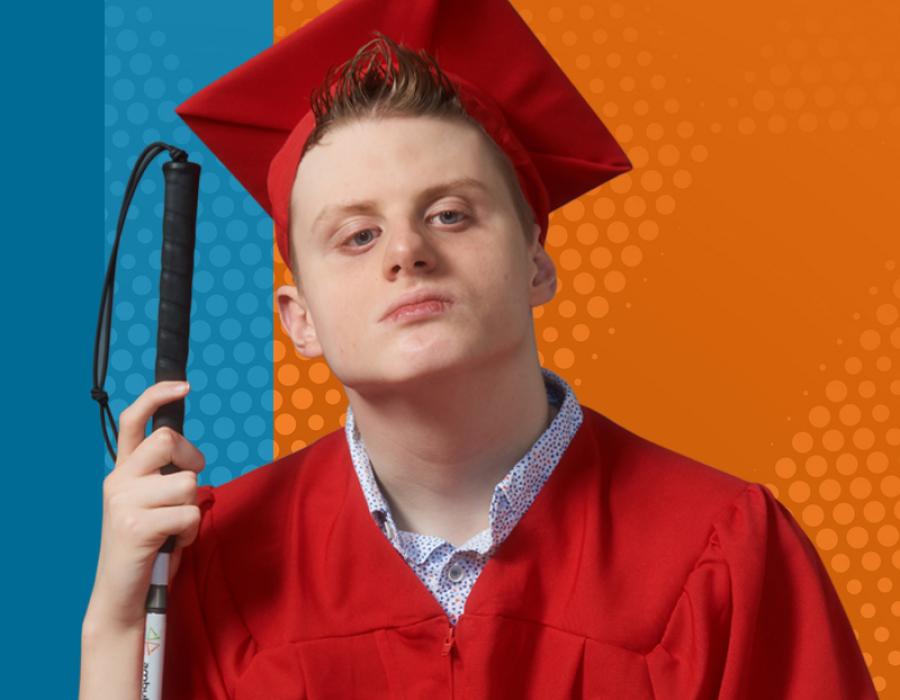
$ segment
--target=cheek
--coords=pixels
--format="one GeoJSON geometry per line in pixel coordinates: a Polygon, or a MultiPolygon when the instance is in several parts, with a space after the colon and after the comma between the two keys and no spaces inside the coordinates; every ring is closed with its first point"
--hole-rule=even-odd
{"type": "Polygon", "coordinates": [[[377,304],[371,300],[361,303],[360,298],[365,299],[365,295],[356,294],[346,286],[340,289],[334,290],[334,294],[328,299],[326,311],[316,323],[317,330],[324,353],[336,359],[342,356],[350,356],[365,349],[366,337],[372,332],[373,316],[377,316],[377,304]]]}
{"type": "Polygon", "coordinates": [[[481,298],[477,305],[482,309],[480,314],[486,332],[490,333],[520,325],[525,320],[530,321],[530,311],[525,283],[519,270],[508,267],[499,267],[489,271],[489,277],[484,278],[485,282],[479,286],[478,293],[481,298]]]}
{"type": "Polygon", "coordinates": [[[521,262],[512,258],[513,253],[508,250],[481,250],[473,261],[473,266],[477,271],[478,279],[482,281],[481,287],[494,296],[504,299],[514,299],[523,295],[527,289],[527,271],[521,262]]]}

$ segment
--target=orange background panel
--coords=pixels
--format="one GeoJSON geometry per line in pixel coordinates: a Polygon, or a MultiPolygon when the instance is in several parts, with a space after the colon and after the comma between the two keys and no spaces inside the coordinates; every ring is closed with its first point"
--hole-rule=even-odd
{"type": "MultiPolygon", "coordinates": [[[[793,513],[817,547],[851,619],[881,697],[900,697],[900,529],[900,234],[900,48],[900,6],[887,0],[859,3],[765,1],[746,5],[695,0],[645,3],[522,2],[512,2],[625,149],[635,168],[553,214],[546,246],[559,267],[558,297],[534,312],[541,362],[566,378],[581,401],[648,439],[745,479],[765,483],[793,513]]],[[[275,315],[275,456],[299,449],[343,424],[346,396],[324,361],[301,359],[283,333],[275,315]]],[[[276,0],[274,42],[335,3],[276,0]]],[[[276,256],[275,285],[291,280],[276,256]]]]}

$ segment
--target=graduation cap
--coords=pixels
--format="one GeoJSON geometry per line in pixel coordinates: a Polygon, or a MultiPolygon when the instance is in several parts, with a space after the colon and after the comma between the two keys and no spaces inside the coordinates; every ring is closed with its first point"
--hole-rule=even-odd
{"type": "Polygon", "coordinates": [[[347,61],[378,31],[412,50],[423,50],[434,57],[456,88],[467,113],[479,122],[511,160],[523,192],[541,229],[540,243],[545,241],[549,212],[633,167],[622,148],[508,0],[344,0],[184,101],[175,111],[275,220],[276,240],[282,259],[290,267],[288,240],[290,195],[307,138],[316,126],[310,99],[330,69],[347,61]]]}

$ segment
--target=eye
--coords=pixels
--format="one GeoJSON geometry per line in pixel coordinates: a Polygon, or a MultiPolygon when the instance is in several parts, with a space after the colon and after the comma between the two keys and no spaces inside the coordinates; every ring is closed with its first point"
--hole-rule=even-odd
{"type": "Polygon", "coordinates": [[[351,245],[351,247],[361,247],[372,241],[372,237],[362,240],[358,237],[368,234],[372,236],[373,229],[365,229],[356,232],[346,239],[345,244],[351,243],[355,241],[361,241],[362,245],[351,245]]]}
{"type": "MultiPolygon", "coordinates": [[[[374,240],[375,234],[375,229],[363,229],[353,233],[343,241],[343,245],[351,247],[362,248],[374,240]]],[[[448,209],[440,211],[428,218],[442,217],[440,223],[447,225],[457,224],[469,217],[461,211],[448,209]],[[446,220],[449,218],[453,220],[446,220]]]]}
{"type": "Polygon", "coordinates": [[[456,223],[458,223],[467,216],[465,214],[457,210],[443,210],[429,218],[439,217],[443,217],[441,223],[449,225],[456,223]],[[449,221],[445,219],[443,219],[444,215],[450,215],[458,217],[456,220],[449,221]]]}

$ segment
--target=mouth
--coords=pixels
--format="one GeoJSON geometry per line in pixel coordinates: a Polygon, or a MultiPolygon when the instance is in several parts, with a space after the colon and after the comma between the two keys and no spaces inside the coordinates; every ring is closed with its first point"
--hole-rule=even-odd
{"type": "Polygon", "coordinates": [[[386,322],[406,322],[425,319],[437,316],[443,314],[450,306],[451,302],[441,299],[434,298],[424,300],[414,303],[403,305],[394,310],[383,319],[386,322]]]}

